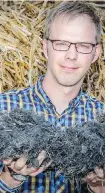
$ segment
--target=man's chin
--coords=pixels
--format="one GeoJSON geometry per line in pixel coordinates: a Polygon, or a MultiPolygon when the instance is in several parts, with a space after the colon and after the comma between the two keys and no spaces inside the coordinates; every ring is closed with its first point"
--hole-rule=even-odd
{"type": "Polygon", "coordinates": [[[72,87],[78,84],[78,82],[76,83],[74,83],[70,82],[72,83],[68,82],[69,83],[65,82],[60,82],[58,81],[59,84],[64,87],[72,87]]]}
{"type": "Polygon", "coordinates": [[[58,84],[59,84],[64,87],[72,87],[77,85],[78,86],[79,85],[80,87],[83,82],[84,77],[81,78],[76,80],[71,79],[73,80],[64,80],[64,78],[60,79],[57,79],[58,84]]]}

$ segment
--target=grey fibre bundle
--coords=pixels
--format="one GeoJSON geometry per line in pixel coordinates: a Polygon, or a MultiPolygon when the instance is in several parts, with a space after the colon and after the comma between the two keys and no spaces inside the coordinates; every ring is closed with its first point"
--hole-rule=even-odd
{"type": "Polygon", "coordinates": [[[0,160],[8,158],[13,158],[15,159],[20,157],[23,155],[27,155],[28,159],[28,165],[36,167],[36,159],[39,153],[43,150],[47,151],[48,158],[53,160],[50,168],[56,168],[61,171],[71,180],[74,176],[81,177],[85,175],[90,171],[93,171],[95,166],[99,166],[104,168],[104,163],[105,163],[104,159],[105,152],[104,154],[105,148],[104,142],[105,124],[105,116],[103,113],[98,120],[92,121],[87,122],[81,125],[77,125],[71,128],[71,127],[63,129],[55,127],[48,122],[44,120],[43,116],[38,116],[32,111],[26,111],[22,109],[17,109],[10,112],[0,112],[0,160]]]}

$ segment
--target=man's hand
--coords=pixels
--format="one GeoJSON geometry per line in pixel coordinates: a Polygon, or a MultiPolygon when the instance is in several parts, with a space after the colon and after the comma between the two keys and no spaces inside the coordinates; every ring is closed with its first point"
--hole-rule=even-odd
{"type": "Polygon", "coordinates": [[[87,182],[87,184],[89,192],[100,193],[105,193],[105,189],[104,185],[105,181],[104,177],[104,173],[103,169],[96,167],[94,172],[90,172],[86,177],[82,179],[84,182],[87,182]]]}
{"type": "Polygon", "coordinates": [[[2,173],[0,177],[10,188],[13,188],[19,185],[21,182],[16,180],[12,178],[11,174],[8,168],[9,168],[15,172],[15,173],[20,174],[26,176],[35,176],[44,171],[51,163],[51,162],[44,164],[44,165],[42,164],[43,162],[46,158],[46,152],[44,151],[42,151],[39,155],[37,159],[36,164],[38,161],[38,167],[34,168],[35,167],[28,167],[26,163],[27,162],[27,158],[23,157],[19,158],[17,161],[11,160],[13,159],[5,160],[4,161],[5,167],[3,172],[2,173]]]}

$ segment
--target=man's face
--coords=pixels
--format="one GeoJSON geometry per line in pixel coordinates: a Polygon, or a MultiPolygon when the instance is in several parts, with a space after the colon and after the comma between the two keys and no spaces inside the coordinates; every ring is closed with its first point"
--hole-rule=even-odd
{"type": "MultiPolygon", "coordinates": [[[[71,45],[68,51],[57,51],[53,49],[52,42],[48,40],[49,41],[45,40],[44,43],[44,53],[48,60],[48,64],[47,75],[58,83],[63,86],[72,86],[76,85],[81,84],[83,80],[85,75],[90,67],[91,63],[93,63],[98,57],[100,49],[100,47],[98,46],[93,47],[93,49],[91,53],[87,54],[78,53],[76,50],[75,45],[71,45]]],[[[51,27],[50,36],[49,38],[53,40],[63,40],[68,41],[73,43],[84,42],[95,44],[97,43],[96,40],[96,31],[95,26],[89,19],[86,15],[74,18],[70,20],[67,19],[69,18],[62,17],[56,18],[51,27]]]]}

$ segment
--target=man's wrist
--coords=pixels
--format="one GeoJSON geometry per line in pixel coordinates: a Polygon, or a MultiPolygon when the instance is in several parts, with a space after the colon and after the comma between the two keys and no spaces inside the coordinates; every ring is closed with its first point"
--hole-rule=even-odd
{"type": "Polygon", "coordinates": [[[17,188],[21,186],[23,183],[23,182],[18,181],[12,178],[10,174],[7,172],[2,172],[0,176],[0,180],[6,185],[10,188],[16,188],[17,186],[17,188]]]}

